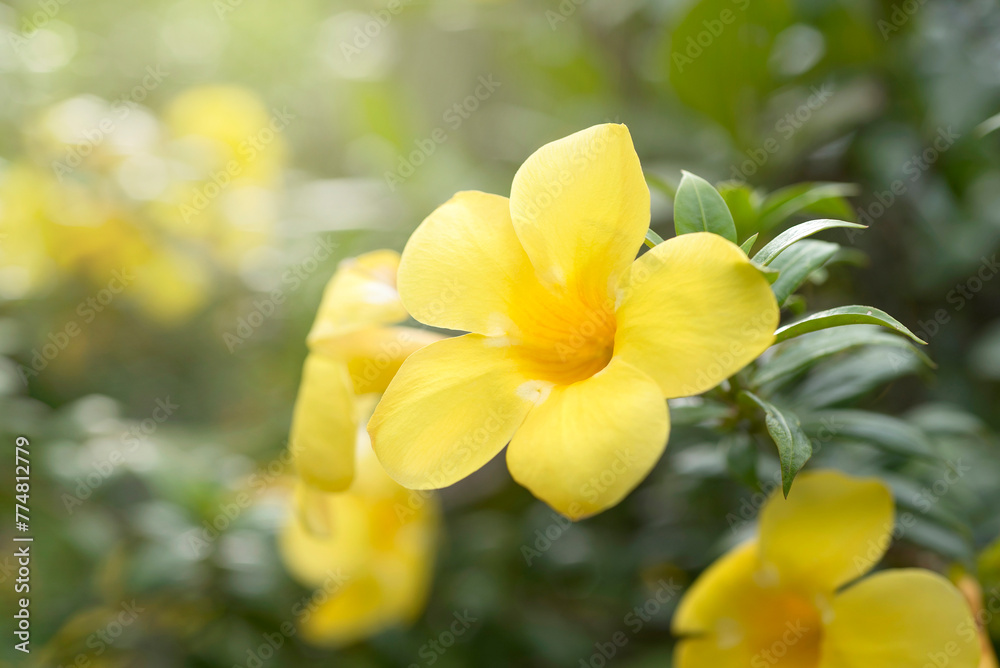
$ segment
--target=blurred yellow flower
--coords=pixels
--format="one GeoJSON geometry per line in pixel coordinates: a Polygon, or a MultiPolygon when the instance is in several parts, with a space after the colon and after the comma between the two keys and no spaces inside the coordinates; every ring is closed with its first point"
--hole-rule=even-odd
{"type": "Polygon", "coordinates": [[[407,490],[390,479],[382,469],[362,432],[358,442],[357,475],[348,491],[333,494],[320,492],[300,482],[296,490],[295,512],[281,534],[279,542],[283,560],[290,573],[303,584],[318,589],[309,601],[296,610],[302,635],[313,644],[343,645],[362,639],[393,625],[412,622],[423,611],[431,581],[436,543],[440,527],[440,510],[435,496],[407,490]]]}
{"type": "Polygon", "coordinates": [[[787,500],[775,493],[761,510],[759,538],[732,550],[707,570],[688,591],[674,616],[673,631],[683,637],[674,657],[677,668],[891,668],[935,666],[977,668],[981,653],[970,608],[957,589],[945,577],[919,568],[882,571],[854,583],[880,561],[889,544],[894,523],[894,505],[889,489],[877,479],[854,478],[832,471],[801,473],[787,500]]]}
{"type": "Polygon", "coordinates": [[[164,121],[170,139],[164,150],[165,158],[173,165],[175,175],[164,194],[151,203],[150,209],[159,225],[181,238],[194,238],[209,242],[217,254],[234,266],[249,252],[265,244],[271,237],[277,214],[277,197],[287,156],[284,132],[293,117],[283,109],[268,110],[253,92],[234,86],[203,86],[189,89],[175,99],[165,112],[164,121]]]}
{"type": "Polygon", "coordinates": [[[650,222],[650,195],[627,128],[606,123],[543,146],[514,175],[510,198],[478,192],[461,192],[422,221],[403,252],[398,281],[403,304],[416,319],[429,325],[472,333],[431,344],[408,359],[390,385],[368,425],[375,451],[390,475],[406,487],[425,489],[448,486],[482,467],[510,441],[506,459],[513,478],[560,512],[576,520],[614,505],[647,476],[665,448],[670,424],[664,399],[702,393],[741,369],[770,345],[780,313],[768,283],[737,246],[715,234],[694,233],[666,241],[636,260],[650,222]]]}
{"type": "Polygon", "coordinates": [[[359,423],[370,411],[376,394],[382,392],[406,356],[419,347],[440,337],[425,331],[392,325],[407,318],[394,285],[400,255],[383,249],[343,261],[328,284],[307,342],[310,348],[293,417],[290,445],[299,478],[294,501],[295,512],[280,537],[281,551],[290,573],[304,584],[321,588],[301,610],[300,623],[304,637],[318,644],[348,644],[393,624],[410,621],[422,611],[429,586],[441,513],[433,494],[409,491],[390,479],[381,468],[359,423]]]}
{"type": "Polygon", "coordinates": [[[394,325],[408,318],[396,290],[396,274],[399,263],[399,254],[389,250],[379,250],[343,261],[326,287],[315,321],[306,341],[310,351],[305,363],[291,429],[290,446],[299,476],[308,484],[328,492],[342,491],[349,486],[353,477],[356,434],[361,416],[358,396],[382,392],[408,355],[440,337],[424,330],[394,325]]]}

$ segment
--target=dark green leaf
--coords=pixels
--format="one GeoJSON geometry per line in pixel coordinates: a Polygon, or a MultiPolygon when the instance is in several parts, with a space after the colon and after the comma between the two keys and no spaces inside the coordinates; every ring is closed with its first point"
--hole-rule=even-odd
{"type": "Polygon", "coordinates": [[[670,422],[674,425],[694,425],[709,421],[721,419],[734,414],[734,408],[726,404],[701,398],[686,398],[682,400],[675,400],[670,402],[670,422]]]}
{"type": "Polygon", "coordinates": [[[751,387],[758,387],[775,381],[779,379],[791,377],[823,359],[838,353],[868,345],[893,347],[911,351],[917,355],[921,361],[931,367],[936,366],[930,359],[906,340],[873,326],[863,325],[850,325],[830,330],[822,330],[776,345],[774,354],[756,369],[750,379],[751,387]]]}
{"type": "Polygon", "coordinates": [[[795,242],[824,230],[841,227],[846,228],[865,228],[866,226],[839,220],[829,219],[820,219],[797,225],[781,233],[759,251],[753,259],[764,265],[768,265],[783,251],[795,242]]]}
{"type": "Polygon", "coordinates": [[[803,417],[803,428],[806,432],[826,438],[835,438],[839,440],[856,440],[866,442],[892,453],[909,457],[918,457],[930,460],[937,460],[934,446],[922,430],[898,418],[883,414],[851,409],[827,409],[807,414],[803,417]]]}
{"type": "Polygon", "coordinates": [[[897,378],[919,371],[923,366],[916,354],[907,350],[887,349],[872,347],[845,359],[830,360],[816,367],[806,380],[790,389],[781,391],[791,403],[812,408],[830,406],[860,396],[897,378]]]}
{"type": "Polygon", "coordinates": [[[737,239],[734,221],[728,207],[720,194],[704,179],[685,171],[681,180],[674,203],[674,222],[677,235],[699,232],[709,232],[717,234],[735,243],[737,239]]]}
{"type": "Polygon", "coordinates": [[[782,484],[784,496],[788,495],[794,478],[812,455],[812,446],[810,440],[802,430],[797,417],[794,413],[780,410],[770,403],[744,390],[741,395],[748,397],[765,412],[765,423],[769,433],[777,446],[781,468],[782,484]]]}
{"type": "Polygon", "coordinates": [[[795,292],[812,273],[826,264],[835,254],[840,247],[838,244],[807,239],[798,242],[781,254],[769,267],[780,270],[780,276],[771,287],[778,303],[781,307],[790,295],[795,292]]]}
{"type": "Polygon", "coordinates": [[[831,309],[814,314],[803,319],[780,328],[775,332],[775,343],[790,339],[803,334],[833,327],[856,324],[870,324],[879,325],[906,336],[917,343],[927,344],[895,319],[881,310],[867,306],[853,305],[831,309]]]}

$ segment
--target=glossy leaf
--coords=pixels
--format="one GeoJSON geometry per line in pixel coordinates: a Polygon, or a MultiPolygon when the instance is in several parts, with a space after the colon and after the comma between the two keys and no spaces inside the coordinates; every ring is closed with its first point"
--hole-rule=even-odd
{"type": "Polygon", "coordinates": [[[812,240],[803,240],[796,243],[774,261],[769,267],[779,270],[781,276],[773,283],[772,288],[779,306],[784,305],[785,301],[800,287],[811,274],[825,265],[836,253],[840,247],[838,244],[812,240]]]}
{"type": "Polygon", "coordinates": [[[717,234],[735,243],[737,239],[735,225],[731,212],[722,197],[708,181],[688,172],[684,172],[674,202],[674,222],[676,233],[680,235],[696,232],[709,232],[717,234]]]}
{"type": "Polygon", "coordinates": [[[754,255],[753,259],[762,265],[768,265],[783,251],[796,242],[823,230],[835,228],[857,228],[862,229],[867,226],[845,221],[830,219],[821,219],[800,224],[786,230],[777,236],[754,255]]]}
{"type": "Polygon", "coordinates": [[[893,347],[914,353],[926,365],[933,368],[935,364],[924,353],[916,348],[907,340],[874,326],[864,325],[849,325],[830,330],[822,330],[776,345],[774,354],[757,368],[750,379],[750,386],[757,387],[793,376],[822,360],[833,355],[865,346],[893,347]]]}
{"type": "Polygon", "coordinates": [[[781,471],[783,494],[787,497],[795,476],[812,456],[812,445],[799,423],[799,419],[794,413],[780,410],[772,404],[744,390],[741,395],[746,396],[765,412],[765,424],[778,449],[781,471]]]}
{"type": "Polygon", "coordinates": [[[854,305],[834,308],[814,314],[803,319],[780,328],[775,332],[775,344],[806,333],[843,325],[864,324],[880,325],[907,337],[916,342],[922,344],[927,344],[893,317],[882,311],[873,307],[854,305]]]}

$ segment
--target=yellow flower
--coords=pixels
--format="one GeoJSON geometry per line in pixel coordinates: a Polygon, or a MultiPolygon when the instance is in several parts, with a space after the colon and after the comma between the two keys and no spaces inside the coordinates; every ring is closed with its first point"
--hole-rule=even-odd
{"type": "Polygon", "coordinates": [[[665,399],[702,393],[741,369],[771,344],[779,312],[769,285],[738,247],[714,233],[694,233],[666,241],[636,260],[650,221],[650,196],[627,128],[607,123],[545,145],[526,160],[514,177],[510,197],[463,191],[432,213],[414,232],[403,253],[397,281],[404,306],[419,322],[472,333],[428,345],[407,360],[389,387],[368,425],[374,448],[390,476],[409,488],[426,489],[448,486],[482,467],[510,441],[506,461],[513,477],[552,507],[576,520],[615,505],[648,474],[666,446],[669,424],[665,399]]]}
{"type": "Polygon", "coordinates": [[[429,332],[409,327],[391,326],[408,318],[395,287],[399,254],[389,250],[379,250],[343,261],[327,286],[313,326],[307,338],[310,353],[306,360],[293,418],[289,447],[295,460],[298,474],[307,484],[328,492],[342,491],[349,486],[353,477],[356,434],[360,418],[358,396],[382,392],[407,356],[415,350],[441,337],[429,332]]]}
{"type": "Polygon", "coordinates": [[[358,443],[357,476],[348,491],[334,494],[322,493],[300,483],[296,491],[295,512],[280,534],[279,543],[283,560],[290,573],[303,584],[316,588],[314,594],[296,611],[302,635],[313,644],[343,645],[357,641],[395,624],[411,622],[423,611],[431,580],[435,548],[440,524],[440,511],[435,497],[405,489],[390,479],[382,469],[362,433],[358,443]]]}
{"type": "Polygon", "coordinates": [[[353,642],[393,624],[411,621],[423,609],[430,583],[441,512],[433,495],[408,491],[386,475],[372,452],[370,442],[359,426],[408,353],[441,337],[415,328],[390,326],[407,318],[394,285],[400,255],[383,249],[342,262],[326,289],[313,327],[307,339],[309,349],[293,419],[290,447],[298,475],[293,514],[279,538],[283,559],[290,573],[304,584],[318,589],[301,609],[299,622],[304,636],[313,643],[341,645],[353,642]]]}
{"type": "Polygon", "coordinates": [[[675,663],[678,668],[916,668],[947,665],[951,668],[976,668],[979,661],[978,641],[970,609],[958,590],[942,576],[922,569],[887,570],[854,582],[878,563],[889,545],[894,524],[894,507],[890,491],[877,479],[853,478],[831,470],[800,474],[787,500],[774,493],[761,512],[759,538],[736,548],[709,568],[692,586],[678,608],[673,621],[673,632],[685,636],[677,648],[675,663]]]}

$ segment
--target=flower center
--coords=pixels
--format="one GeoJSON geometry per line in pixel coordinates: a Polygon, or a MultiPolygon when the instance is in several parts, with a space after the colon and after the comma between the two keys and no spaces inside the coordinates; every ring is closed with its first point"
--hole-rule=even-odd
{"type": "Polygon", "coordinates": [[[765,665],[777,668],[815,668],[819,665],[823,623],[819,606],[802,593],[786,591],[770,591],[757,609],[757,617],[752,627],[748,629],[747,640],[755,660],[750,665],[765,665]]]}
{"type": "Polygon", "coordinates": [[[606,367],[612,357],[616,327],[614,304],[609,300],[584,299],[579,295],[559,295],[546,291],[533,298],[519,303],[512,316],[518,331],[517,343],[525,361],[525,372],[530,378],[559,385],[568,385],[590,377],[606,367]]]}

